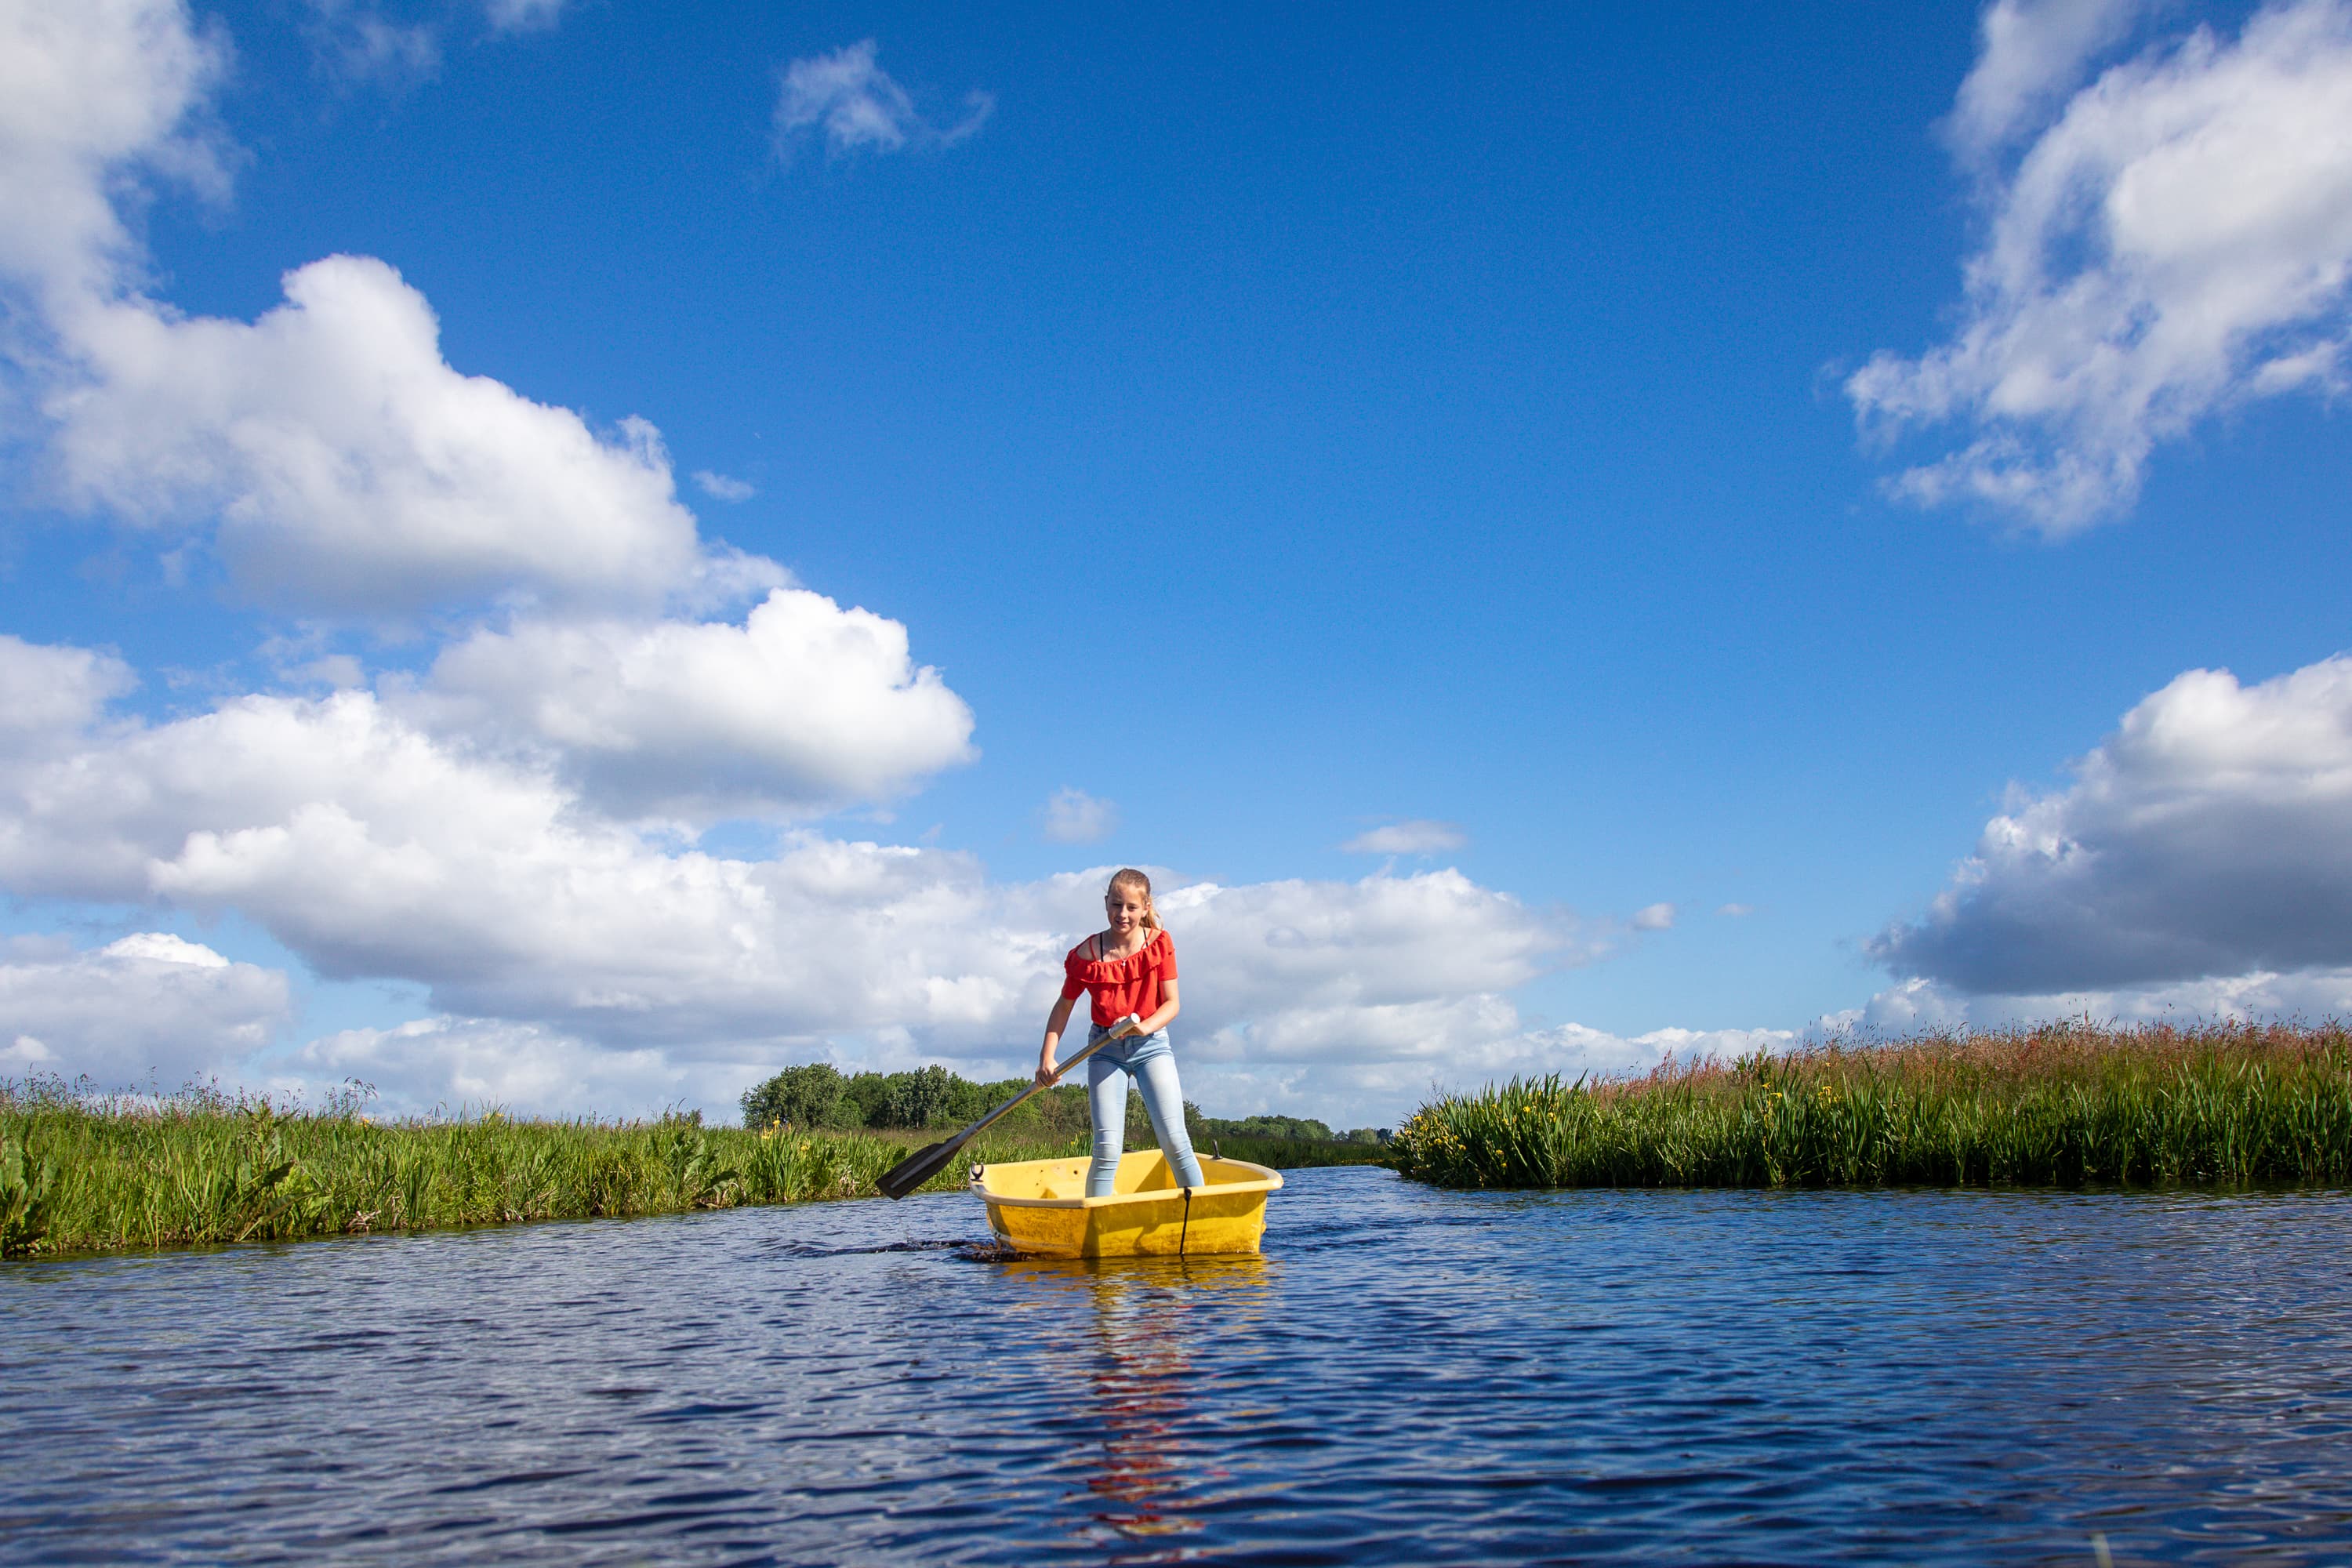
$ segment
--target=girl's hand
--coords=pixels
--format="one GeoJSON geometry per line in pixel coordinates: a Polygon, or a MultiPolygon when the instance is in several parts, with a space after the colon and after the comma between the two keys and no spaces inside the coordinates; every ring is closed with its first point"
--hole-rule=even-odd
{"type": "Polygon", "coordinates": [[[1059,1070],[1053,1055],[1049,1054],[1043,1058],[1035,1073],[1034,1081],[1040,1087],[1051,1086],[1058,1076],[1059,1070]]]}

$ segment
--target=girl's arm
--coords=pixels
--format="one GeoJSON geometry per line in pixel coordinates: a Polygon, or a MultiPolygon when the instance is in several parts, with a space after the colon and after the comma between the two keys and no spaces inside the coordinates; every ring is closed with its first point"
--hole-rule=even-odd
{"type": "Polygon", "coordinates": [[[1137,1031],[1139,1035],[1153,1034],[1163,1028],[1179,1015],[1178,982],[1174,978],[1160,982],[1161,1001],[1159,1008],[1142,1021],[1137,1031]]]}
{"type": "Polygon", "coordinates": [[[1040,1085],[1051,1084],[1056,1073],[1056,1054],[1061,1035],[1068,1022],[1075,1005],[1075,999],[1064,997],[1058,999],[1049,1016],[1045,1034],[1035,1080],[1040,1085]]]}

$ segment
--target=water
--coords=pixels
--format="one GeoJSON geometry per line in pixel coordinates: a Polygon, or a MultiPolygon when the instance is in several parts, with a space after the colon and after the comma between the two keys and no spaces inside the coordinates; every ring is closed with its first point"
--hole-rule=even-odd
{"type": "Polygon", "coordinates": [[[1358,1168],[1296,1173],[1274,1202],[1265,1258],[1088,1266],[984,1261],[965,1247],[983,1227],[963,1195],[0,1267],[0,1558],[11,1562],[902,1563],[2092,1562],[2101,1535],[2116,1563],[2352,1561],[2352,1196],[2002,1194],[1440,1194],[1358,1168]]]}

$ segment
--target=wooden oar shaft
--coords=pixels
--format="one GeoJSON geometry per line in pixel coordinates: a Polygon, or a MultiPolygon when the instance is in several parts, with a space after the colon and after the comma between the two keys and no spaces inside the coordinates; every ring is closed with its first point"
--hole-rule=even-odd
{"type": "Polygon", "coordinates": [[[964,1130],[959,1136],[958,1142],[965,1142],[1038,1093],[1056,1085],[1059,1079],[1097,1052],[1131,1030],[1107,1034],[1102,1039],[1092,1042],[1066,1062],[1058,1065],[1053,1079],[1044,1083],[1034,1083],[992,1110],[964,1130]]]}
{"type": "Polygon", "coordinates": [[[1140,1020],[1132,1015],[1056,1068],[1052,1081],[1033,1084],[946,1141],[926,1147],[877,1178],[877,1188],[895,1200],[928,1180],[976,1135],[1115,1040],[1136,1032],[1140,1020]]]}

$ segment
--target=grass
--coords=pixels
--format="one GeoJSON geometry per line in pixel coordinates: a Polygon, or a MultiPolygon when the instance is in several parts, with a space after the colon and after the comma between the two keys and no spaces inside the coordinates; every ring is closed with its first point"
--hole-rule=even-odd
{"type": "MultiPolygon", "coordinates": [[[[940,1134],[795,1133],[703,1127],[692,1117],[633,1122],[513,1121],[494,1110],[476,1117],[373,1121],[348,1101],[311,1110],[194,1089],[166,1097],[107,1096],[49,1082],[0,1082],[0,1256],[107,1251],[551,1219],[649,1215],[872,1194],[876,1177],[940,1134]]],[[[972,1161],[1062,1157],[1084,1152],[1084,1139],[983,1139],[970,1149],[972,1161]]],[[[960,1160],[924,1190],[961,1187],[966,1163],[960,1160]]]]}
{"type": "Polygon", "coordinates": [[[1411,1178],[1449,1187],[1994,1185],[2248,1186],[2272,1184],[2352,1185],[2352,1035],[2333,1021],[2316,1027],[2226,1024],[2105,1028],[2079,1023],[1824,1045],[1783,1055],[1663,1066],[1643,1079],[1599,1080],[1524,1079],[1427,1103],[1400,1129],[1391,1151],[1396,1168],[1411,1178]]]}
{"type": "MultiPolygon", "coordinates": [[[[705,1127],[689,1116],[635,1122],[513,1120],[494,1110],[478,1116],[376,1121],[362,1113],[360,1100],[334,1099],[315,1109],[191,1088],[171,1095],[108,1095],[54,1080],[0,1081],[0,1257],[112,1251],[557,1219],[646,1215],[873,1195],[875,1178],[947,1131],[800,1131],[705,1127]]],[[[1084,1155],[1089,1134],[985,1133],[924,1191],[960,1189],[969,1163],[1084,1155]]],[[[1380,1158],[1379,1147],[1295,1140],[1225,1140],[1226,1155],[1285,1167],[1380,1158]]]]}

